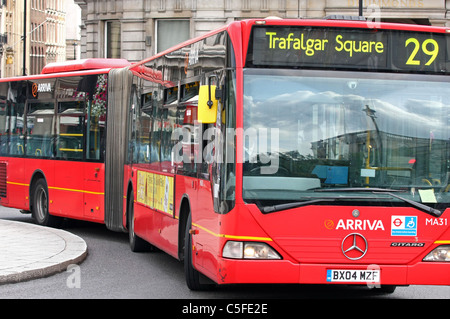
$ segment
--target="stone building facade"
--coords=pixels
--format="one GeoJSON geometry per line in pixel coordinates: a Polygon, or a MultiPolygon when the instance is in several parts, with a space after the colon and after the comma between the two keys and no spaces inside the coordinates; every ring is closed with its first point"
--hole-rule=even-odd
{"type": "Polygon", "coordinates": [[[65,61],[66,44],[65,42],[66,8],[65,10],[66,0],[0,0],[0,37],[2,40],[0,43],[0,63],[1,77],[9,77],[22,75],[39,74],[44,66],[48,63],[65,61]],[[23,38],[24,32],[26,35],[26,42],[24,46],[23,38]]]}
{"type": "MultiPolygon", "coordinates": [[[[150,56],[174,44],[206,32],[235,20],[273,16],[284,18],[322,18],[329,15],[359,15],[359,0],[74,0],[82,8],[82,39],[81,58],[100,57],[120,57],[133,61],[138,61],[150,56]]],[[[384,21],[449,26],[450,22],[448,15],[450,8],[450,0],[364,0],[364,14],[384,21]]]]}

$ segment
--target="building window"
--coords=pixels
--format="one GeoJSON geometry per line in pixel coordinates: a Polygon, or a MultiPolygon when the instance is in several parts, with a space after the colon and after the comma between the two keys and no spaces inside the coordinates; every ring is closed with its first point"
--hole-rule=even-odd
{"type": "Polygon", "coordinates": [[[185,41],[190,38],[190,20],[157,20],[157,31],[156,48],[157,52],[161,52],[175,45],[185,41]]]}
{"type": "Polygon", "coordinates": [[[121,58],[121,26],[120,21],[107,21],[105,24],[105,58],[121,58]]]}

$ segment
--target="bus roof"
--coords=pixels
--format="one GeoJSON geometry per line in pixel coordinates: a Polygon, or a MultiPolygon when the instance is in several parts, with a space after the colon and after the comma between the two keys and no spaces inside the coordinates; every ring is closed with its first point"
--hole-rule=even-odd
{"type": "Polygon", "coordinates": [[[260,25],[281,25],[279,26],[288,25],[311,26],[341,27],[358,28],[383,29],[402,30],[406,31],[429,32],[437,32],[439,33],[450,32],[450,28],[446,27],[399,23],[379,22],[369,19],[366,20],[358,19],[285,19],[265,18],[267,19],[251,19],[239,21],[247,26],[251,26],[255,24],[260,25]]]}
{"type": "Polygon", "coordinates": [[[124,59],[109,59],[94,58],[90,59],[76,60],[54,63],[50,63],[43,68],[41,74],[23,76],[19,76],[8,78],[0,78],[0,82],[2,82],[44,79],[56,77],[65,77],[96,74],[104,74],[115,68],[121,68],[129,66],[133,64],[124,59]]]}
{"type": "MultiPolygon", "coordinates": [[[[367,20],[355,19],[276,19],[270,18],[266,19],[251,19],[238,21],[243,24],[242,31],[243,43],[249,43],[251,30],[254,25],[279,26],[300,26],[323,27],[335,27],[359,29],[391,30],[421,32],[438,33],[450,33],[450,28],[446,27],[422,25],[397,23],[379,22],[368,19],[367,20]]],[[[248,46],[244,46],[242,49],[244,50],[243,57],[247,56],[247,52],[248,46]]]]}
{"type": "Polygon", "coordinates": [[[62,62],[50,63],[45,66],[40,74],[52,74],[57,73],[78,71],[99,69],[116,68],[120,68],[130,66],[131,64],[130,62],[124,59],[116,59],[96,58],[87,59],[77,60],[62,62]]]}
{"type": "MultiPolygon", "coordinates": [[[[239,34],[242,38],[243,43],[249,43],[251,30],[253,25],[282,26],[301,26],[324,27],[333,27],[371,29],[379,29],[422,32],[450,33],[450,28],[446,27],[408,24],[381,22],[359,19],[349,19],[347,16],[342,19],[283,19],[275,17],[270,17],[263,19],[249,19],[231,22],[217,29],[208,32],[200,36],[185,41],[153,56],[147,58],[137,63],[133,63],[130,69],[137,72],[141,66],[151,61],[168,53],[179,49],[183,47],[194,43],[207,37],[226,30],[230,33],[239,34]]],[[[247,44],[242,46],[237,43],[232,44],[236,45],[235,50],[241,50],[242,57],[246,57],[248,48],[247,44]]]]}

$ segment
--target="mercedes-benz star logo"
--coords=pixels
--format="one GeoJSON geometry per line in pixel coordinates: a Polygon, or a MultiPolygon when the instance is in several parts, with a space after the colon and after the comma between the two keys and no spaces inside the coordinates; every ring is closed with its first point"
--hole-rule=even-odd
{"type": "Polygon", "coordinates": [[[353,233],[348,235],[343,239],[341,247],[343,253],[348,259],[353,260],[358,260],[362,258],[367,252],[368,248],[368,244],[366,239],[361,234],[353,233]]]}

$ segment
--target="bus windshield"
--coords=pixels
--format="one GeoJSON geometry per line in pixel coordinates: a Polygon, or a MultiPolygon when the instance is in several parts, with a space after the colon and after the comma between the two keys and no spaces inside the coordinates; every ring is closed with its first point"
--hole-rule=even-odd
{"type": "MultiPolygon", "coordinates": [[[[397,198],[383,194],[383,190],[401,192],[410,200],[435,205],[450,202],[450,117],[450,84],[447,77],[431,75],[313,71],[306,70],[246,69],[244,75],[244,167],[243,191],[244,199],[249,202],[264,202],[311,200],[350,190],[376,189],[380,192],[370,192],[366,199],[380,198],[384,201],[397,202],[397,198]]],[[[348,196],[349,199],[363,200],[364,196],[348,196]]]]}

